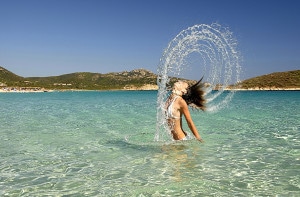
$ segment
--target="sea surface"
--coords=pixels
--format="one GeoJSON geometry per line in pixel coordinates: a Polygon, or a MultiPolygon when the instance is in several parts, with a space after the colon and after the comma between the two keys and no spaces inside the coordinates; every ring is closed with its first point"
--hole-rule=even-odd
{"type": "Polygon", "coordinates": [[[300,91],[254,91],[236,92],[232,100],[227,107],[215,113],[210,113],[191,110],[192,117],[205,143],[201,143],[195,140],[163,143],[153,141],[156,130],[156,91],[90,91],[84,92],[11,93],[0,93],[0,196],[195,196],[300,196],[300,91]]]}

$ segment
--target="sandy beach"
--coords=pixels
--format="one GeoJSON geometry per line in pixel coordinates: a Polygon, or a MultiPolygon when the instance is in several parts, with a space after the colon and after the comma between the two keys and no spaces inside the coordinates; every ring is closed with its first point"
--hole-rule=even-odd
{"type": "Polygon", "coordinates": [[[28,93],[33,92],[50,92],[54,90],[48,90],[44,88],[36,87],[29,87],[31,88],[25,87],[5,87],[0,89],[0,93],[16,92],[28,93]]]}
{"type": "MultiPolygon", "coordinates": [[[[5,87],[0,89],[0,93],[10,93],[14,92],[19,93],[26,93],[41,92],[45,92],[64,91],[88,91],[90,90],[74,89],[59,89],[55,90],[51,89],[47,89],[39,87],[5,87]]],[[[240,91],[300,91],[300,87],[298,88],[290,88],[264,87],[255,87],[257,88],[253,88],[241,89],[242,88],[235,89],[225,88],[224,90],[229,91],[227,90],[240,91]]],[[[158,90],[158,86],[156,85],[145,85],[141,87],[127,86],[123,88],[125,89],[119,89],[122,90],[134,91],[147,90],[158,90]]]]}

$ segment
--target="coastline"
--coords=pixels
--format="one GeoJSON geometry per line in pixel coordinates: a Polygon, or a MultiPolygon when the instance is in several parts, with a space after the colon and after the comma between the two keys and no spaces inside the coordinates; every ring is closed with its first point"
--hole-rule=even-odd
{"type": "MultiPolygon", "coordinates": [[[[158,90],[158,86],[156,85],[152,85],[148,84],[141,87],[130,86],[126,86],[122,89],[115,89],[99,90],[79,89],[49,89],[38,87],[8,87],[2,88],[0,89],[0,93],[33,93],[54,92],[63,92],[72,91],[70,92],[81,91],[154,91],[158,90]]],[[[271,87],[273,88],[266,87],[264,88],[260,87],[257,87],[253,88],[239,88],[235,89],[231,88],[226,88],[223,90],[228,91],[300,91],[300,87],[298,88],[281,88],[271,87]]]]}
{"type": "Polygon", "coordinates": [[[157,85],[145,84],[144,86],[138,87],[132,85],[128,86],[126,86],[122,89],[101,89],[97,90],[93,89],[48,89],[40,87],[4,87],[0,88],[0,93],[33,93],[52,92],[64,92],[71,91],[69,92],[82,91],[145,91],[158,90],[158,86],[157,85]]]}
{"type": "Polygon", "coordinates": [[[4,87],[0,89],[0,93],[11,93],[15,92],[18,93],[22,93],[39,92],[50,92],[54,90],[48,90],[44,88],[38,87],[4,87]]]}
{"type": "Polygon", "coordinates": [[[298,88],[281,88],[271,87],[273,88],[265,87],[256,87],[254,88],[240,88],[234,89],[226,88],[223,90],[234,91],[300,91],[300,87],[298,88]]]}

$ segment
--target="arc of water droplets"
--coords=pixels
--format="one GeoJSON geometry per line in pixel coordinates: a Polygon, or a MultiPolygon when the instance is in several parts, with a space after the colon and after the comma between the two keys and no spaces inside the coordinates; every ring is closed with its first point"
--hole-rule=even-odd
{"type": "Polygon", "coordinates": [[[172,40],[164,51],[158,66],[158,77],[157,82],[159,87],[157,99],[157,129],[155,137],[155,141],[170,139],[170,132],[165,132],[169,130],[169,129],[166,123],[164,104],[170,88],[170,84],[169,84],[171,76],[175,77],[180,75],[189,65],[188,56],[194,53],[199,54],[199,57],[202,59],[204,79],[210,85],[207,89],[206,98],[207,99],[208,111],[215,112],[226,106],[231,99],[235,91],[232,91],[216,103],[213,102],[223,93],[225,87],[231,84],[235,84],[239,81],[240,65],[239,54],[236,49],[237,45],[236,40],[232,37],[232,33],[226,28],[221,27],[219,24],[205,25],[207,24],[201,24],[190,27],[187,29],[182,31],[172,40]],[[221,88],[217,91],[212,91],[221,85],[221,88]]]}

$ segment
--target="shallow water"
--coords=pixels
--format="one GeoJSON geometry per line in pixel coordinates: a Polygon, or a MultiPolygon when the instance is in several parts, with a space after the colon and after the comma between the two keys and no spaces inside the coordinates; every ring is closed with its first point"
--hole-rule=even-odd
{"type": "Polygon", "coordinates": [[[194,121],[206,143],[202,144],[194,140],[181,143],[171,143],[164,144],[154,141],[156,126],[156,91],[110,91],[106,92],[70,92],[36,93],[4,93],[0,95],[0,137],[1,141],[0,146],[0,196],[276,196],[299,196],[300,189],[300,91],[269,91],[237,92],[228,107],[216,113],[191,112],[194,121]]]}

